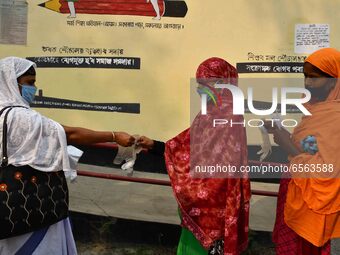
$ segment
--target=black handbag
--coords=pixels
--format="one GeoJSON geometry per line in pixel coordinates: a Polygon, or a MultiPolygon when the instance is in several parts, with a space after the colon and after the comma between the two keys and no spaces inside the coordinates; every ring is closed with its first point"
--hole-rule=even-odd
{"type": "Polygon", "coordinates": [[[53,172],[44,172],[36,170],[29,166],[23,166],[17,167],[12,165],[8,165],[7,148],[7,117],[10,111],[15,107],[22,107],[20,106],[10,106],[3,108],[0,112],[0,117],[6,109],[3,125],[2,146],[3,157],[2,155],[2,163],[0,169],[0,239],[3,239],[35,231],[53,224],[67,217],[68,217],[68,189],[66,179],[63,171],[53,172]]]}

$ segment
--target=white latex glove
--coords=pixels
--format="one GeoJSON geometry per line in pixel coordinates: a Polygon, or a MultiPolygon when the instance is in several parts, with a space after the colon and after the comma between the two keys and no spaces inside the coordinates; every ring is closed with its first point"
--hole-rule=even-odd
{"type": "Polygon", "coordinates": [[[67,151],[69,156],[69,160],[71,169],[71,171],[65,172],[65,177],[70,179],[71,182],[73,182],[76,180],[77,174],[77,165],[79,160],[83,153],[83,151],[82,151],[77,148],[73,146],[67,146],[67,151]]]}
{"type": "MultiPolygon", "coordinates": [[[[132,176],[133,174],[133,167],[137,158],[137,154],[142,150],[142,146],[138,146],[135,142],[135,144],[129,147],[125,147],[118,145],[118,152],[113,162],[115,164],[121,164],[124,160],[125,162],[121,167],[122,170],[125,171],[128,176],[132,176]]],[[[135,141],[138,141],[139,137],[138,135],[134,135],[135,141]]]]}

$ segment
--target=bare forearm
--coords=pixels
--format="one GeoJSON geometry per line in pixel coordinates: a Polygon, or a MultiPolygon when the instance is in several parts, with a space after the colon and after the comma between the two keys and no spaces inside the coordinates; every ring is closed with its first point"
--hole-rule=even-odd
{"type": "Polygon", "coordinates": [[[107,142],[114,142],[114,136],[112,132],[108,131],[95,131],[88,129],[77,127],[66,127],[64,126],[68,144],[73,145],[91,145],[96,143],[107,142]]]}
{"type": "Polygon", "coordinates": [[[288,154],[292,156],[296,156],[300,154],[302,152],[298,150],[293,143],[289,140],[289,141],[283,143],[281,146],[288,154]]]}
{"type": "Polygon", "coordinates": [[[292,156],[296,156],[302,152],[294,145],[294,144],[291,138],[291,135],[287,130],[283,129],[274,128],[271,132],[273,133],[274,137],[274,142],[278,144],[284,150],[290,155],[292,156]]]}

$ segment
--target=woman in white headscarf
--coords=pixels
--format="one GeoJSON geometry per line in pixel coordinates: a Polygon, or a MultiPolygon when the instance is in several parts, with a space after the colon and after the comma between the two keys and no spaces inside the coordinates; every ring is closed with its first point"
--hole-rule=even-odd
{"type": "MultiPolygon", "coordinates": [[[[26,59],[10,57],[0,60],[0,110],[9,106],[21,106],[22,108],[15,108],[8,114],[7,125],[8,126],[7,137],[8,164],[16,167],[25,166],[29,166],[37,170],[45,172],[55,172],[63,170],[66,177],[74,178],[76,175],[75,168],[75,163],[68,153],[67,145],[88,145],[103,142],[115,142],[123,146],[131,146],[134,142],[134,138],[128,134],[123,132],[99,131],[94,131],[82,128],[66,127],[52,120],[29,108],[29,104],[34,100],[34,95],[36,91],[35,82],[36,75],[35,70],[36,64],[26,59]]],[[[27,244],[35,232],[0,240],[0,254],[41,254],[60,255],[77,254],[69,219],[67,218],[48,227],[47,231],[36,244],[33,252],[27,253],[27,244]],[[24,246],[26,251],[22,252],[24,246]]],[[[3,124],[4,118],[2,113],[0,120],[0,135],[3,131],[3,124]]]]}

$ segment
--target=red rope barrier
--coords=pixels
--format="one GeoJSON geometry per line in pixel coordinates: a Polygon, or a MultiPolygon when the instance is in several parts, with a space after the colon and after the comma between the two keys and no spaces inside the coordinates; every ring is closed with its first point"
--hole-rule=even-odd
{"type": "Polygon", "coordinates": [[[263,162],[265,161],[261,162],[262,161],[249,160],[248,163],[250,165],[254,165],[258,166],[263,165],[261,166],[267,165],[274,166],[272,167],[277,166],[288,166],[288,164],[287,163],[283,163],[269,162],[263,162]]]}
{"type": "Polygon", "coordinates": [[[103,173],[92,172],[79,170],[76,172],[81,176],[92,177],[97,178],[114,180],[131,182],[148,184],[164,186],[171,186],[171,185],[170,181],[165,180],[161,180],[145,178],[141,178],[131,177],[119,175],[103,173]]]}
{"type": "MultiPolygon", "coordinates": [[[[114,180],[121,181],[125,181],[129,182],[149,184],[154,185],[167,186],[171,186],[171,185],[170,181],[145,178],[143,178],[129,177],[125,176],[110,174],[100,173],[85,171],[78,171],[78,175],[82,176],[98,178],[114,180]]],[[[255,195],[275,197],[279,196],[277,192],[264,191],[258,190],[252,190],[252,194],[255,195]]],[[[267,162],[263,162],[251,160],[249,160],[249,164],[252,165],[267,165],[276,166],[287,165],[282,163],[267,162]]],[[[115,149],[119,146],[118,145],[114,143],[99,143],[95,145],[92,147],[100,148],[115,149]]]]}
{"type": "MultiPolygon", "coordinates": [[[[171,186],[171,185],[170,181],[165,180],[161,180],[146,178],[142,178],[130,177],[112,174],[103,173],[99,173],[86,171],[78,170],[78,175],[81,176],[97,178],[114,180],[121,181],[125,181],[130,182],[147,184],[163,186],[171,186]]],[[[271,197],[275,197],[279,196],[277,192],[264,191],[256,190],[252,190],[252,194],[254,195],[267,196],[271,197]]]]}
{"type": "Polygon", "coordinates": [[[90,147],[99,148],[103,148],[114,149],[118,148],[118,145],[115,143],[98,143],[93,145],[90,147]]]}

